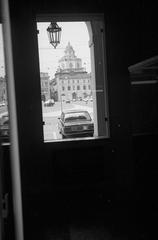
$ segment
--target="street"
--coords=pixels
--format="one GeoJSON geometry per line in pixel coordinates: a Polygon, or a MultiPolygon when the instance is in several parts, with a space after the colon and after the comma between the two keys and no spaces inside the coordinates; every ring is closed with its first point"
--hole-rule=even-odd
{"type": "MultiPolygon", "coordinates": [[[[92,120],[93,118],[93,102],[88,101],[87,103],[83,101],[78,101],[74,102],[70,102],[70,103],[63,102],[61,106],[61,102],[55,102],[54,106],[49,107],[45,107],[43,102],[42,101],[42,106],[43,120],[45,124],[43,126],[44,141],[52,141],[60,139],[62,139],[62,137],[59,133],[58,126],[58,117],[60,117],[61,111],[61,109],[66,110],[72,110],[79,109],[86,110],[90,113],[92,120]]],[[[6,106],[5,107],[1,107],[0,112],[0,118],[8,113],[8,110],[6,106]]]]}
{"type": "Polygon", "coordinates": [[[78,109],[87,110],[90,114],[93,120],[93,102],[88,101],[87,103],[83,101],[78,101],[74,102],[68,103],[63,102],[61,106],[61,102],[55,102],[54,106],[50,107],[44,107],[44,105],[42,105],[43,115],[43,121],[45,122],[44,127],[44,141],[50,141],[55,140],[62,139],[61,135],[59,134],[58,127],[58,117],[60,117],[61,111],[61,109],[66,110],[73,110],[78,109]]]}

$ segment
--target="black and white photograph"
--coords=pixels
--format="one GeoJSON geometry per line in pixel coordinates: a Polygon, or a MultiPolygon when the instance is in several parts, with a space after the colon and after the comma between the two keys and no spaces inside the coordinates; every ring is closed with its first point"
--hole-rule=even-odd
{"type": "Polygon", "coordinates": [[[158,52],[158,10],[156,2],[139,0],[135,1],[124,1],[82,0],[78,1],[30,0],[0,0],[0,240],[148,240],[157,238],[158,212],[158,196],[157,192],[158,180],[158,52]]]}

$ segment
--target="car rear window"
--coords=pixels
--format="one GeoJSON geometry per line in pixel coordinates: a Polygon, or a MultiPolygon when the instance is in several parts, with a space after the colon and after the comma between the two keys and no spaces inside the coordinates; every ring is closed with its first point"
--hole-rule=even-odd
{"type": "Polygon", "coordinates": [[[78,112],[80,113],[76,112],[78,113],[71,113],[65,114],[65,122],[74,121],[78,121],[83,120],[86,121],[84,120],[89,121],[91,120],[91,119],[90,115],[86,112],[78,112]]]}

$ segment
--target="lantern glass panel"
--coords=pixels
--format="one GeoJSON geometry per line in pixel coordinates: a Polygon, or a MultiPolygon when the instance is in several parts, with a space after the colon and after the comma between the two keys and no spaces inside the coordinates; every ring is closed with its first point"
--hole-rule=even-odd
{"type": "Polygon", "coordinates": [[[55,49],[56,47],[60,42],[61,32],[61,28],[56,24],[58,23],[52,22],[51,23],[47,29],[49,41],[53,46],[55,49]]]}

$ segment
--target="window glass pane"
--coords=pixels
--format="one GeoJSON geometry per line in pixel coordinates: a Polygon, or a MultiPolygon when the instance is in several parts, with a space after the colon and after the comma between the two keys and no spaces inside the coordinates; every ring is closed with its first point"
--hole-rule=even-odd
{"type": "Polygon", "coordinates": [[[76,112],[70,113],[72,112],[65,114],[65,122],[72,121],[87,120],[87,121],[91,120],[90,115],[86,112],[82,111],[84,112],[76,112]]]}
{"type": "Polygon", "coordinates": [[[0,24],[0,136],[2,143],[5,142],[9,142],[9,122],[8,109],[7,92],[7,88],[6,75],[5,68],[4,53],[3,36],[2,28],[2,24],[0,24]]]}

